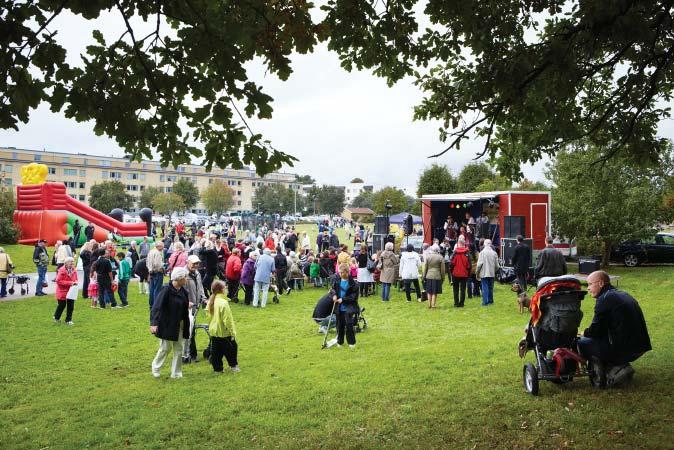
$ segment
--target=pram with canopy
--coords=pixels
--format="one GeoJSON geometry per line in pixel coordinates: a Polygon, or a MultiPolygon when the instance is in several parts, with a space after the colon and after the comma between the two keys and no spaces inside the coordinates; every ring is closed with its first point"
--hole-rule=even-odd
{"type": "Polygon", "coordinates": [[[591,384],[601,386],[603,374],[580,356],[577,351],[578,330],[582,319],[581,302],[588,292],[581,290],[580,280],[571,276],[546,277],[539,280],[537,290],[530,302],[531,317],[526,335],[520,342],[519,347],[520,355],[523,359],[528,350],[534,350],[535,363],[526,363],[523,368],[523,382],[525,390],[533,395],[539,395],[539,380],[546,380],[558,384],[562,384],[572,381],[574,377],[589,376],[591,384]]]}
{"type": "MultiPolygon", "coordinates": [[[[328,332],[328,323],[331,329],[336,327],[336,316],[333,314],[331,319],[331,313],[333,305],[332,296],[334,294],[330,291],[319,299],[312,314],[312,318],[319,326],[319,333],[324,334],[328,332]]],[[[367,321],[363,315],[365,308],[359,306],[354,318],[354,332],[360,332],[367,328],[367,321]]]]}

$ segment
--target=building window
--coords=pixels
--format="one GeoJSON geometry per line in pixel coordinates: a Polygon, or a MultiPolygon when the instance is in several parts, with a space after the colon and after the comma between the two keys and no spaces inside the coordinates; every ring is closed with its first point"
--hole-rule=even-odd
{"type": "Polygon", "coordinates": [[[127,173],[127,179],[132,180],[137,180],[138,178],[138,174],[134,173],[127,173]]]}
{"type": "Polygon", "coordinates": [[[70,163],[69,157],[62,157],[62,162],[65,163],[70,163]]]}
{"type": "Polygon", "coordinates": [[[87,166],[88,164],[88,159],[84,158],[86,159],[83,159],[83,165],[87,166]]]}
{"type": "Polygon", "coordinates": [[[56,168],[49,167],[48,170],[48,174],[51,175],[55,175],[56,173],[56,168]]]}
{"type": "Polygon", "coordinates": [[[11,186],[12,184],[12,179],[10,178],[3,178],[2,181],[6,186],[11,186]]]}
{"type": "Polygon", "coordinates": [[[165,175],[160,175],[160,182],[164,182],[165,180],[165,175]]]}
{"type": "Polygon", "coordinates": [[[241,201],[237,201],[237,206],[241,206],[242,202],[241,204],[241,201]]]}
{"type": "Polygon", "coordinates": [[[83,202],[85,201],[85,195],[79,195],[79,200],[83,202]]]}
{"type": "Polygon", "coordinates": [[[172,192],[172,187],[166,187],[166,192],[168,193],[172,192]]]}
{"type": "Polygon", "coordinates": [[[237,180],[237,185],[240,186],[241,186],[242,182],[239,180],[238,182],[237,180]]]}
{"type": "Polygon", "coordinates": [[[18,160],[18,156],[17,152],[12,152],[12,159],[16,160],[17,158],[18,160]]]}
{"type": "Polygon", "coordinates": [[[197,183],[197,177],[193,177],[195,176],[191,177],[191,182],[196,185],[197,183]]]}
{"type": "Polygon", "coordinates": [[[85,185],[86,186],[84,182],[80,182],[79,185],[79,189],[85,189],[85,185]]]}
{"type": "Polygon", "coordinates": [[[34,161],[41,161],[42,157],[41,159],[41,155],[34,155],[34,161]]]}
{"type": "Polygon", "coordinates": [[[242,195],[242,191],[237,191],[237,195],[240,196],[242,195]]]}
{"type": "Polygon", "coordinates": [[[209,178],[209,184],[212,184],[213,183],[213,179],[211,178],[209,178]]]}
{"type": "MultiPolygon", "coordinates": [[[[77,184],[76,182],[68,181],[64,182],[64,184],[66,187],[67,188],[73,189],[76,188],[77,184]]],[[[74,195],[73,198],[75,198],[74,195]]]]}
{"type": "Polygon", "coordinates": [[[104,160],[101,162],[102,166],[109,167],[111,166],[111,162],[108,160],[104,160]]]}
{"type": "Polygon", "coordinates": [[[4,172],[8,173],[12,173],[13,171],[13,166],[11,165],[5,165],[4,168],[4,172]]]}
{"type": "Polygon", "coordinates": [[[166,176],[166,180],[169,182],[175,182],[177,178],[175,175],[168,175],[170,176],[166,176]]]}
{"type": "Polygon", "coordinates": [[[143,173],[142,172],[139,176],[139,180],[144,181],[145,181],[145,174],[143,173]]]}
{"type": "Polygon", "coordinates": [[[101,174],[103,179],[105,179],[109,178],[109,172],[107,171],[102,171],[101,174]]]}
{"type": "Polygon", "coordinates": [[[139,188],[140,191],[144,191],[145,187],[144,185],[140,185],[139,188]]]}
{"type": "Polygon", "coordinates": [[[136,185],[126,185],[126,190],[129,191],[138,191],[138,186],[136,185]]]}
{"type": "Polygon", "coordinates": [[[122,178],[122,173],[117,171],[111,171],[110,174],[110,178],[114,179],[118,179],[118,180],[122,178]]]}
{"type": "Polygon", "coordinates": [[[185,171],[185,167],[178,167],[177,171],[181,173],[184,173],[185,171]]]}
{"type": "Polygon", "coordinates": [[[85,177],[86,175],[86,170],[82,169],[80,169],[79,172],[79,176],[81,177],[85,177]]]}
{"type": "Polygon", "coordinates": [[[77,176],[77,169],[72,169],[64,168],[63,171],[64,176],[77,176]]]}
{"type": "Polygon", "coordinates": [[[125,167],[128,168],[130,167],[130,162],[126,161],[128,162],[125,162],[125,167]]]}

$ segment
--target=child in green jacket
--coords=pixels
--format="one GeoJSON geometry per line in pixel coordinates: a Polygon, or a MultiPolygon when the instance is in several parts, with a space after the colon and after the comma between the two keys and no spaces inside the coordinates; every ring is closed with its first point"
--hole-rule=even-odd
{"type": "Polygon", "coordinates": [[[238,346],[236,342],[236,330],[228,300],[226,296],[226,287],[224,282],[217,280],[213,282],[211,287],[212,293],[208,301],[207,308],[208,314],[210,318],[209,329],[209,333],[211,337],[211,350],[210,361],[215,372],[223,373],[223,356],[226,358],[231,371],[236,372],[240,371],[237,358],[238,350],[238,346]]]}

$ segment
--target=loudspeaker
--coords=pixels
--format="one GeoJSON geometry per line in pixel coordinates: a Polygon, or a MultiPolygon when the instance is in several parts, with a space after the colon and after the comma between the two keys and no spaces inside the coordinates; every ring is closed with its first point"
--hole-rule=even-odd
{"type": "Polygon", "coordinates": [[[595,271],[600,270],[600,261],[595,259],[587,259],[579,258],[579,273],[587,275],[595,271]]]}
{"type": "Polygon", "coordinates": [[[383,251],[388,236],[384,234],[374,234],[372,238],[372,246],[371,250],[373,254],[380,250],[383,251]]]}
{"type": "Polygon", "coordinates": [[[413,219],[412,215],[408,215],[405,220],[405,235],[409,235],[413,234],[413,219]]]}
{"type": "MultiPolygon", "coordinates": [[[[517,245],[517,239],[512,239],[505,238],[501,240],[501,256],[504,262],[504,267],[513,267],[512,260],[513,259],[515,246],[517,245]]],[[[529,267],[533,267],[533,239],[524,239],[523,242],[525,244],[529,247],[530,251],[530,255],[532,259],[529,264],[529,267]]]]}
{"type": "Polygon", "coordinates": [[[388,234],[389,230],[388,218],[385,216],[376,216],[375,218],[374,229],[374,233],[377,234],[388,234]]]}
{"type": "Polygon", "coordinates": [[[491,238],[490,231],[490,224],[488,223],[481,223],[479,227],[478,234],[479,232],[478,236],[484,238],[491,238]]]}
{"type": "Polygon", "coordinates": [[[504,216],[504,229],[505,227],[503,238],[515,238],[519,235],[525,236],[525,216],[504,216]]]}

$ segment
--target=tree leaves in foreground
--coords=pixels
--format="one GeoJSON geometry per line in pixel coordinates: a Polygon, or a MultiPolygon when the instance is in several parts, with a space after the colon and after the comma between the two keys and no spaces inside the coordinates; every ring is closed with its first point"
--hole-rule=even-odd
{"type": "Polygon", "coordinates": [[[345,69],[370,69],[391,84],[411,75],[425,95],[413,114],[416,119],[441,121],[440,139],[448,144],[442,155],[477,135],[484,143],[483,151],[509,181],[522,177],[520,166],[560,152],[572,142],[587,142],[600,149],[596,158],[607,159],[619,153],[627,163],[651,164],[666,152],[666,142],[657,136],[658,123],[669,117],[673,85],[674,37],[670,2],[613,0],[448,1],[444,0],[330,0],[319,7],[306,1],[122,0],[0,1],[0,68],[6,75],[0,86],[0,128],[17,128],[42,101],[76,121],[94,121],[96,133],[114,137],[132,159],[151,158],[156,151],[163,165],[179,165],[201,156],[206,168],[251,165],[262,175],[296,160],[275,148],[247,125],[246,117],[271,118],[271,98],[247,75],[246,64],[258,58],[269,72],[285,81],[291,75],[290,54],[311,52],[319,41],[326,41],[345,69]],[[90,20],[100,20],[101,11],[119,15],[124,24],[112,40],[95,31],[79,66],[70,66],[51,19],[66,10],[90,20]],[[148,35],[133,28],[141,20],[153,28],[148,35]],[[421,21],[432,25],[420,30],[421,21]]]}
{"type": "Polygon", "coordinates": [[[90,188],[89,199],[89,204],[92,208],[96,209],[105,214],[109,213],[112,209],[119,208],[123,210],[128,210],[133,207],[133,197],[126,192],[125,186],[122,182],[114,180],[95,184],[90,188]]]}
{"type": "Polygon", "coordinates": [[[589,150],[569,149],[559,153],[555,162],[549,165],[546,176],[554,184],[552,210],[554,233],[565,237],[588,241],[594,240],[601,244],[603,263],[608,263],[611,247],[626,239],[647,237],[655,231],[658,224],[672,220],[674,211],[664,205],[663,198],[669,188],[668,181],[674,173],[673,155],[670,149],[657,166],[642,168],[629,165],[621,158],[613,158],[601,164],[594,164],[602,150],[590,148],[589,150]]]}
{"type": "Polygon", "coordinates": [[[221,214],[231,209],[234,204],[234,191],[221,180],[213,180],[213,182],[201,192],[201,200],[209,214],[221,214]]]}

